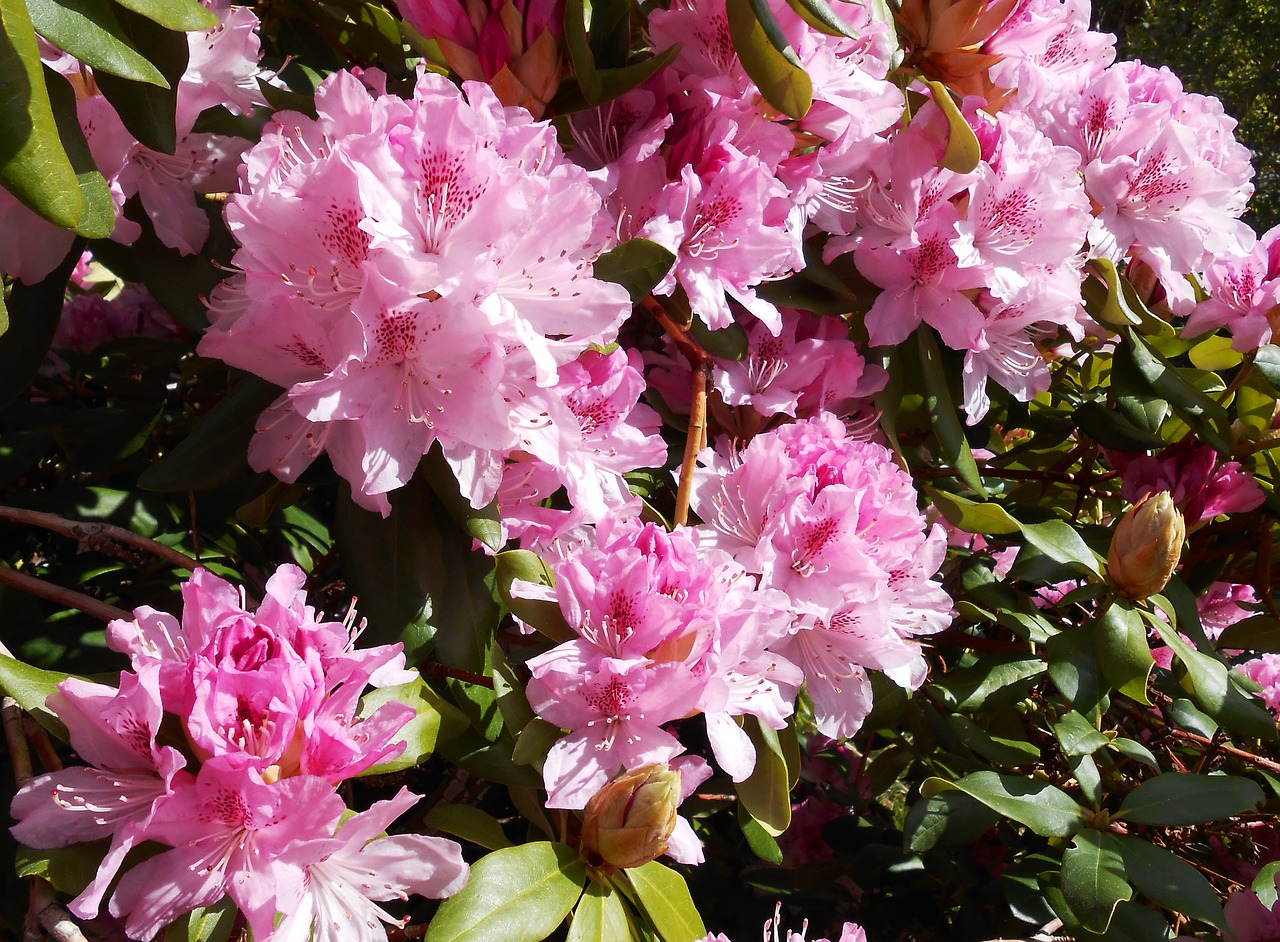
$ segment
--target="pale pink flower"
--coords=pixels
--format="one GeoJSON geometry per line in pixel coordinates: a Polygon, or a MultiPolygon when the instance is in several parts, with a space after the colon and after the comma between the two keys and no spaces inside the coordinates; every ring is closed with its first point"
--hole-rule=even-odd
{"type": "Polygon", "coordinates": [[[1261,236],[1251,251],[1240,257],[1225,256],[1214,258],[1205,273],[1204,282],[1210,296],[1198,304],[1187,321],[1186,334],[1196,336],[1218,327],[1226,327],[1232,336],[1232,346],[1244,353],[1252,351],[1273,340],[1273,319],[1280,319],[1280,225],[1261,236]]]}

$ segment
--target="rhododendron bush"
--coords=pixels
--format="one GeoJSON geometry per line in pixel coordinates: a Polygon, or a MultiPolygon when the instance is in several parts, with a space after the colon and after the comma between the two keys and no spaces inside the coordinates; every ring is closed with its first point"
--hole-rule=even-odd
{"type": "Polygon", "coordinates": [[[0,673],[9,782],[0,925],[8,938],[188,942],[658,940],[1211,939],[1258,942],[1280,933],[1280,609],[1273,584],[1280,432],[1280,238],[1240,222],[1253,193],[1250,158],[1217,100],[1186,92],[1172,72],[1115,59],[1113,36],[1090,30],[1087,0],[399,0],[304,0],[248,7],[217,0],[0,0],[0,593],[0,673]]]}

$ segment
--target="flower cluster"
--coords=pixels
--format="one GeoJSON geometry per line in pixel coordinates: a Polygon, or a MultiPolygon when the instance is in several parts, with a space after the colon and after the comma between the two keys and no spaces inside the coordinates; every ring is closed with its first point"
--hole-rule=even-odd
{"type": "Polygon", "coordinates": [[[455,843],[421,836],[378,837],[418,799],[406,790],[350,818],[337,788],[340,783],[403,750],[395,735],[414,714],[413,708],[392,701],[361,717],[358,700],[365,688],[395,685],[411,679],[398,644],[356,651],[353,616],[342,622],[322,621],[306,602],[301,569],[283,565],[268,582],[264,601],[251,612],[237,588],[206,570],[197,570],[184,586],[182,619],[145,607],[107,627],[109,643],[132,660],[117,688],[73,678],[63,681],[46,705],[68,727],[72,745],[89,765],[40,775],[19,791],[12,804],[15,838],[33,847],[53,847],[108,838],[112,842],[94,879],[70,905],[76,915],[93,918],[131,849],[147,840],[170,848],[126,870],[107,904],[132,938],[150,940],[184,912],[232,897],[258,939],[343,938],[342,913],[350,925],[394,921],[377,903],[411,893],[440,897],[460,890],[469,873],[455,843]],[[175,741],[161,729],[167,715],[177,717],[185,743],[175,741]]]}

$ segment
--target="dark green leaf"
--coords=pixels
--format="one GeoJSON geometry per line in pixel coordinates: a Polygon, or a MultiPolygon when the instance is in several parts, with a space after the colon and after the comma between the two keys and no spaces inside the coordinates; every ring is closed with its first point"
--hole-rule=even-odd
{"type": "Polygon", "coordinates": [[[1124,861],[1115,847],[1103,841],[1103,835],[1096,830],[1086,829],[1075,836],[1072,844],[1064,854],[1061,878],[1063,892],[1073,911],[1087,929],[1100,933],[1106,932],[1118,903],[1132,898],[1132,889],[1128,882],[1124,861]]]}
{"type": "Polygon", "coordinates": [[[65,848],[34,849],[19,845],[15,861],[17,874],[21,877],[41,877],[63,892],[77,896],[93,880],[109,847],[109,841],[73,844],[65,848]]]}
{"type": "Polygon", "coordinates": [[[503,532],[496,500],[481,508],[472,507],[467,497],[461,493],[457,480],[438,444],[432,447],[421,463],[421,469],[436,496],[454,519],[467,533],[494,551],[503,545],[503,532]]]}
{"type": "Polygon", "coordinates": [[[740,800],[748,812],[774,837],[782,833],[789,827],[791,817],[790,778],[787,763],[776,731],[759,722],[752,716],[746,716],[744,728],[756,749],[756,768],[745,781],[736,784],[736,789],[740,800]]]}
{"type": "Polygon", "coordinates": [[[764,0],[727,0],[726,10],[733,45],[744,68],[767,102],[782,113],[796,119],[803,118],[813,104],[812,83],[786,39],[764,0]]]}
{"type": "Polygon", "coordinates": [[[543,777],[532,765],[514,763],[513,754],[515,744],[504,729],[493,741],[488,740],[472,727],[452,740],[440,743],[436,751],[450,761],[476,776],[505,785],[533,788],[543,786],[543,777]]]}
{"type": "Polygon", "coordinates": [[[1120,854],[1130,878],[1139,891],[1163,907],[1225,930],[1224,913],[1216,892],[1201,872],[1178,856],[1139,837],[1106,833],[1102,835],[1104,844],[1120,854]]]}
{"type": "Polygon", "coordinates": [[[563,735],[561,729],[538,717],[534,717],[521,727],[512,754],[512,761],[518,765],[534,765],[539,771],[551,748],[563,735]]]}
{"type": "Polygon", "coordinates": [[[825,0],[787,0],[793,10],[813,28],[828,35],[857,39],[858,35],[831,7],[825,0]]]}
{"type": "Polygon", "coordinates": [[[175,119],[178,84],[188,64],[189,48],[185,34],[164,28],[146,17],[127,11],[120,11],[122,27],[135,45],[146,50],[150,59],[168,81],[170,88],[127,81],[108,76],[98,77],[99,87],[116,110],[128,130],[144,145],[156,151],[171,154],[175,152],[177,141],[175,119]]]}
{"type": "Polygon", "coordinates": [[[1075,569],[1082,574],[1100,574],[1097,556],[1084,541],[1077,530],[1071,524],[1061,520],[1050,520],[1040,523],[1023,525],[1022,530],[1027,542],[1049,558],[1075,569]]]}
{"type": "Polygon", "coordinates": [[[280,389],[255,376],[243,376],[225,397],[196,423],[190,435],[139,476],[138,486],[146,490],[162,492],[205,491],[221,487],[251,473],[245,456],[257,422],[264,409],[281,395],[280,389]]]}
{"type": "Polygon", "coordinates": [[[998,705],[1006,705],[1014,699],[1021,699],[1029,685],[1023,683],[1044,673],[1046,665],[1042,659],[1015,653],[1001,653],[982,658],[974,665],[952,671],[930,687],[944,698],[954,710],[969,712],[998,705]],[[998,691],[1006,693],[997,704],[987,703],[998,691]]]}
{"type": "Polygon", "coordinates": [[[627,942],[631,937],[630,919],[622,897],[609,883],[602,883],[592,880],[588,885],[572,915],[566,942],[627,942]]]}
{"type": "Polygon", "coordinates": [[[442,804],[433,807],[427,816],[427,825],[491,850],[499,850],[513,845],[506,836],[500,823],[481,809],[472,805],[442,804]]]}
{"type": "Polygon", "coordinates": [[[14,284],[8,302],[10,327],[0,338],[0,406],[6,405],[28,389],[47,354],[60,318],[67,280],[77,262],[84,243],[78,240],[68,255],[57,268],[36,285],[14,284]]]}
{"type": "Polygon", "coordinates": [[[168,87],[168,80],[127,37],[109,0],[26,0],[35,30],[52,43],[94,68],[96,74],[104,72],[135,81],[168,87]]]}
{"type": "Polygon", "coordinates": [[[116,210],[110,190],[105,179],[97,169],[78,118],[76,92],[67,79],[45,65],[44,72],[51,105],[59,136],[74,170],[85,202],[83,216],[74,231],[86,238],[104,238],[110,235],[116,223],[116,210]]]}
{"type": "Polygon", "coordinates": [[[1280,346],[1272,344],[1266,344],[1259,348],[1256,352],[1253,364],[1255,370],[1265,378],[1275,392],[1280,393],[1280,346]]]}
{"type": "Polygon", "coordinates": [[[686,882],[681,875],[655,860],[636,868],[626,870],[625,875],[639,901],[640,907],[664,942],[696,942],[708,935],[696,906],[690,896],[686,882]]]}
{"type": "Polygon", "coordinates": [[[1075,711],[1068,711],[1059,722],[1052,725],[1064,753],[1069,756],[1081,756],[1090,755],[1110,743],[1109,739],[1104,735],[1079,713],[1075,711]]]}
{"type": "Polygon", "coordinates": [[[1162,448],[1165,443],[1161,437],[1132,422],[1125,413],[1108,407],[1097,401],[1089,401],[1082,404],[1076,411],[1074,418],[1079,427],[1092,439],[1105,447],[1125,451],[1138,452],[1162,448]]]}
{"type": "Polygon", "coordinates": [[[1023,740],[1009,739],[992,735],[965,717],[952,714],[947,716],[947,721],[954,729],[961,742],[980,755],[998,764],[1012,766],[1035,764],[1041,760],[1041,752],[1038,746],[1023,740]]]}
{"type": "Polygon", "coordinates": [[[1250,779],[1234,776],[1167,772],[1142,783],[1125,797],[1115,817],[1135,823],[1163,827],[1171,827],[1212,822],[1255,810],[1265,799],[1262,789],[1250,779]]]}
{"type": "MultiPolygon", "coordinates": [[[[25,0],[0,0],[0,183],[30,209],[62,228],[73,229],[81,223],[85,214],[85,202],[75,171],[62,145],[51,106],[35,31],[25,0]]],[[[0,369],[0,377],[8,373],[0,369]]]]}
{"type": "Polygon", "coordinates": [[[1168,360],[1149,346],[1148,342],[1129,327],[1122,331],[1128,342],[1119,348],[1132,362],[1154,393],[1168,401],[1201,435],[1207,444],[1224,453],[1231,451],[1230,439],[1219,430],[1228,428],[1230,420],[1222,406],[1188,382],[1168,360]]]}
{"type": "Polygon", "coordinates": [[[593,265],[593,273],[596,278],[623,286],[627,290],[633,304],[639,303],[663,278],[675,263],[676,257],[669,250],[657,243],[647,239],[635,238],[621,244],[600,256],[593,265]]]}
{"type": "Polygon", "coordinates": [[[947,144],[941,162],[941,166],[954,172],[964,174],[972,172],[978,165],[981,159],[981,148],[973,130],[961,112],[951,92],[940,82],[930,80],[926,82],[933,94],[933,100],[946,118],[949,129],[947,144]]]}
{"type": "Polygon", "coordinates": [[[372,689],[361,699],[357,717],[362,720],[372,716],[375,711],[387,703],[404,703],[414,708],[415,716],[396,733],[392,743],[405,742],[405,749],[396,756],[382,760],[361,774],[366,775],[385,774],[417,766],[432,754],[439,739],[459,734],[467,724],[467,719],[419,678],[402,685],[372,689]],[[446,735],[440,736],[443,728],[446,735]]]}
{"type": "Polygon", "coordinates": [[[937,342],[931,328],[922,328],[915,331],[926,392],[926,405],[944,457],[967,485],[983,497],[987,496],[977,465],[960,423],[950,392],[937,342]]]}
{"type": "Polygon", "coordinates": [[[1096,762],[1092,755],[1068,756],[1067,763],[1078,788],[1090,807],[1095,811],[1100,809],[1104,795],[1102,789],[1101,775],[1096,762]]]}
{"type": "Polygon", "coordinates": [[[921,799],[912,808],[903,827],[904,841],[908,850],[915,853],[925,853],[936,846],[944,848],[969,843],[988,831],[1001,819],[1001,814],[962,791],[944,791],[930,797],[921,799]]]}
{"type": "Polygon", "coordinates": [[[678,43],[657,54],[626,65],[612,68],[597,68],[595,73],[599,86],[600,102],[610,101],[636,88],[673,61],[679,53],[681,47],[678,43]]]}
{"type": "Polygon", "coordinates": [[[565,37],[570,56],[570,62],[574,76],[588,105],[593,106],[602,101],[602,89],[596,70],[595,58],[590,46],[586,26],[586,15],[583,0],[567,0],[565,7],[565,37]]]}
{"type": "Polygon", "coordinates": [[[696,342],[706,351],[718,359],[734,361],[742,361],[748,353],[748,340],[745,330],[736,322],[722,329],[712,330],[705,325],[700,318],[694,317],[690,324],[690,332],[696,342]]]}
{"type": "Polygon", "coordinates": [[[82,410],[54,428],[54,437],[77,467],[89,470],[106,469],[139,451],[147,442],[164,409],[156,406],[136,406],[132,407],[104,407],[82,410]]]}
{"type": "Polygon", "coordinates": [[[1280,620],[1268,614],[1258,614],[1247,618],[1226,628],[1217,640],[1216,645],[1219,650],[1242,649],[1270,653],[1280,653],[1280,620]]]}
{"type": "Polygon", "coordinates": [[[474,864],[466,887],[441,905],[425,937],[425,942],[541,942],[557,928],[579,900],[586,880],[586,866],[576,851],[564,844],[538,842],[494,851],[474,864]]]}
{"type": "Polygon", "coordinates": [[[1036,833],[1046,837],[1067,837],[1086,826],[1084,811],[1069,795],[1048,782],[984,771],[971,774],[955,782],[933,777],[926,779],[921,788],[922,796],[929,798],[952,789],[964,792],[1001,814],[1028,827],[1036,833]]]}
{"type": "Polygon", "coordinates": [[[1161,769],[1155,756],[1146,746],[1134,740],[1122,737],[1118,737],[1108,744],[1108,748],[1115,750],[1126,757],[1142,763],[1157,772],[1161,769]]]}
{"type": "Polygon", "coordinates": [[[775,837],[761,824],[753,818],[743,805],[739,802],[737,810],[738,823],[753,853],[762,860],[773,865],[781,865],[783,861],[783,853],[775,837]]]}
{"type": "Polygon", "coordinates": [[[1096,709],[1103,694],[1095,648],[1097,635],[1086,627],[1074,627],[1063,631],[1048,639],[1044,648],[1050,677],[1064,697],[1078,710],[1086,714],[1091,713],[1096,709]]]}
{"type": "Polygon", "coordinates": [[[1117,602],[1106,609],[1095,621],[1095,638],[1097,662],[1102,675],[1110,685],[1132,699],[1147,705],[1151,704],[1147,689],[1148,680],[1154,666],[1146,631],[1140,616],[1126,604],[1117,602]]]}

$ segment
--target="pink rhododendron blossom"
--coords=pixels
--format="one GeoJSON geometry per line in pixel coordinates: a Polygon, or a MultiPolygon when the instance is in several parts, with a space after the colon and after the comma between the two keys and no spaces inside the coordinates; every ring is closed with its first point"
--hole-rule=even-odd
{"type": "Polygon", "coordinates": [[[1112,464],[1122,473],[1124,498],[1134,503],[1145,494],[1167,490],[1184,515],[1189,529],[1224,514],[1253,510],[1262,504],[1265,495],[1258,483],[1235,461],[1221,462],[1218,453],[1210,447],[1198,445],[1189,438],[1165,449],[1155,456],[1137,455],[1120,452],[1107,452],[1112,464]]]}
{"type": "Polygon", "coordinates": [[[469,878],[469,870],[456,843],[443,838],[418,835],[383,835],[388,826],[418,801],[418,797],[402,788],[393,799],[376,802],[367,810],[342,821],[333,837],[318,836],[293,842],[269,864],[277,889],[277,898],[285,915],[269,938],[274,942],[345,942],[354,938],[366,942],[386,942],[385,924],[398,925],[402,923],[377,904],[392,899],[406,899],[410,893],[433,898],[444,898],[460,891],[469,878]]]}
{"type": "Polygon", "coordinates": [[[1243,352],[1252,351],[1272,341],[1274,328],[1273,321],[1280,318],[1280,225],[1261,236],[1251,252],[1239,257],[1215,257],[1205,272],[1205,286],[1210,296],[1198,304],[1187,321],[1186,331],[1189,336],[1196,336],[1214,328],[1225,327],[1232,334],[1232,346],[1243,352]]]}
{"type": "Polygon", "coordinates": [[[1236,667],[1237,670],[1256,683],[1262,688],[1258,695],[1273,712],[1280,714],[1280,654],[1265,653],[1236,667]]]}
{"type": "MultiPolygon", "coordinates": [[[[485,85],[467,85],[467,97],[439,76],[424,72],[409,103],[392,96],[373,97],[354,75],[337,72],[317,90],[318,120],[285,114],[247,158],[241,192],[228,203],[228,223],[242,245],[234,258],[243,275],[212,301],[213,326],[199,349],[263,376],[289,391],[262,419],[249,456],[254,465],[292,480],[319,454],[326,451],[363,505],[388,513],[386,493],[408,482],[423,455],[437,442],[475,507],[491,501],[499,489],[505,456],[526,447],[517,403],[558,382],[558,372],[593,343],[608,344],[629,308],[625,289],[592,278],[590,263],[602,246],[594,219],[601,205],[584,172],[563,160],[551,126],[499,105],[485,85]]],[[[571,409],[558,416],[568,436],[583,434],[571,409]]]]}

